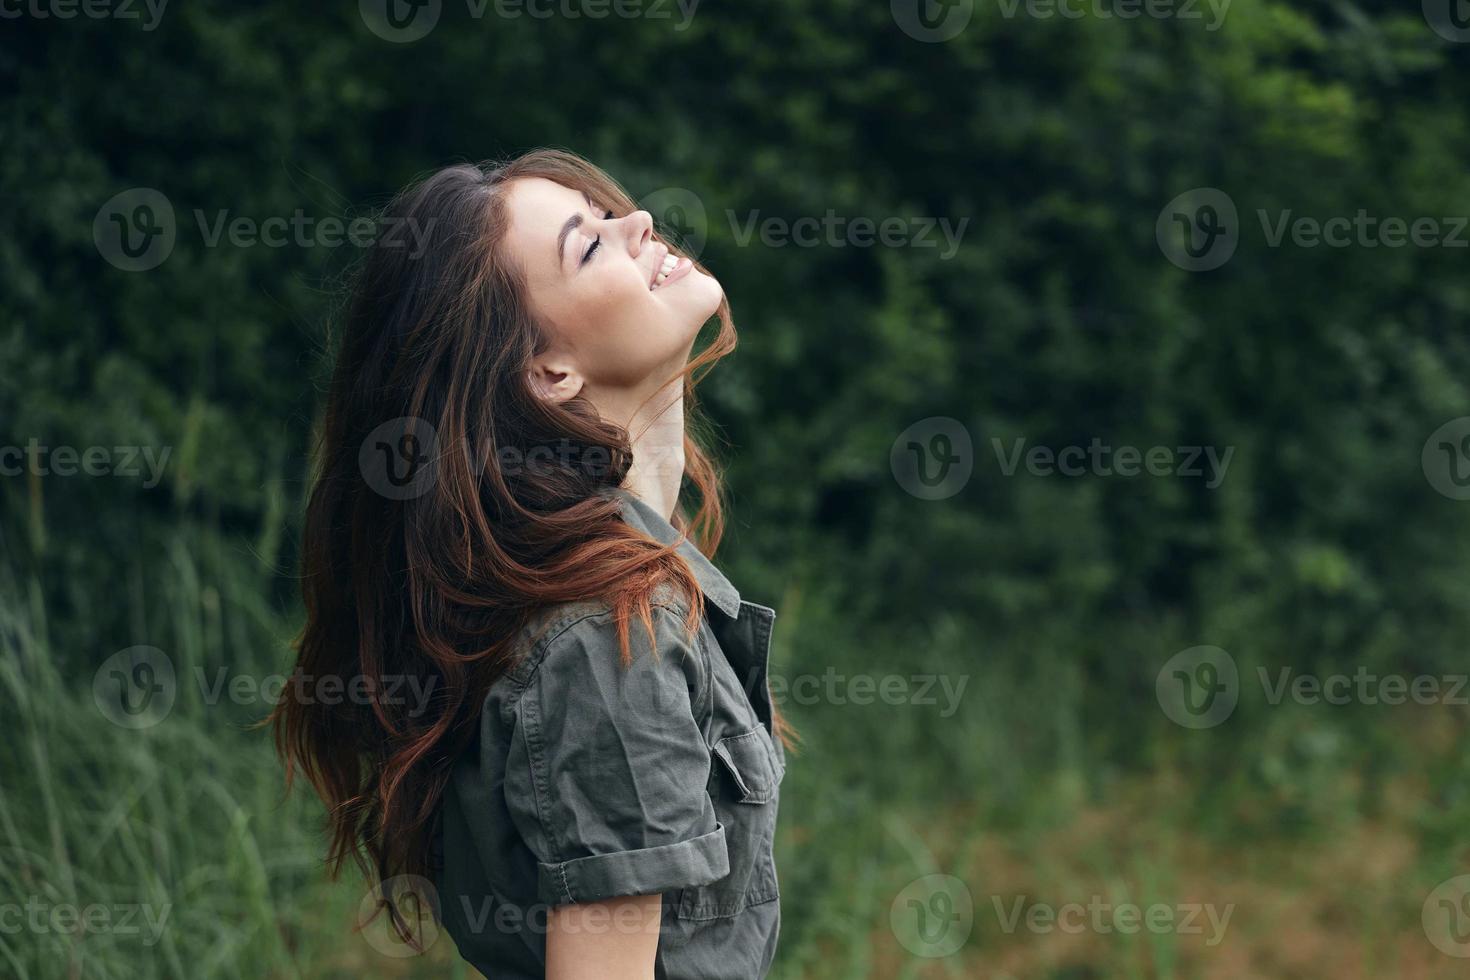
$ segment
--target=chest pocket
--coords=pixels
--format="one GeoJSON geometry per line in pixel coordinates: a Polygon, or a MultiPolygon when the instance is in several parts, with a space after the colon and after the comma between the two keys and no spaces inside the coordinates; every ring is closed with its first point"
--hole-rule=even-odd
{"type": "Polygon", "coordinates": [[[712,919],[736,915],[748,907],[777,899],[779,894],[772,847],[776,825],[778,790],[785,768],[765,727],[757,723],[754,728],[723,737],[715,743],[709,791],[720,823],[724,826],[731,870],[726,877],[705,886],[683,888],[678,917],[693,920],[712,919]]]}

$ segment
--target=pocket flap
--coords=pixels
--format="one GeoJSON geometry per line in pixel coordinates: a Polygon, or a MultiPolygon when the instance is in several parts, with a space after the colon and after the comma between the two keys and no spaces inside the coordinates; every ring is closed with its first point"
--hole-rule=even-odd
{"type": "Polygon", "coordinates": [[[725,737],[716,744],[715,752],[733,776],[741,792],[740,802],[757,804],[768,803],[774,796],[778,780],[770,738],[764,728],[758,727],[750,731],[725,737]]]}

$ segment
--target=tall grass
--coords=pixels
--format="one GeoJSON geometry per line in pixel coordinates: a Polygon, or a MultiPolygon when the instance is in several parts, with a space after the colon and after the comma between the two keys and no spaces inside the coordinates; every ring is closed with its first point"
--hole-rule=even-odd
{"type": "Polygon", "coordinates": [[[250,561],[228,551],[217,537],[181,532],[171,542],[161,574],[144,589],[148,600],[133,641],[64,656],[50,645],[45,604],[36,583],[7,575],[0,590],[0,688],[9,707],[0,796],[0,895],[23,907],[21,929],[0,931],[0,975],[22,978],[229,978],[410,975],[376,952],[353,929],[358,904],[368,888],[350,875],[330,886],[321,871],[320,808],[307,792],[283,800],[281,773],[265,731],[250,729],[270,708],[250,687],[288,668],[290,624],[269,608],[268,593],[250,561]],[[116,646],[154,645],[172,661],[177,682],[174,705],[158,723],[134,731],[112,723],[94,701],[91,676],[64,676],[61,663],[103,662],[116,646]],[[213,696],[221,672],[248,680],[243,697],[213,696]],[[70,921],[68,909],[90,908],[92,920],[70,921]]]}
{"type": "MultiPolygon", "coordinates": [[[[780,596],[772,670],[786,681],[834,668],[842,677],[947,673],[968,678],[958,708],[946,716],[943,705],[803,702],[788,691],[784,705],[805,736],[784,782],[778,852],[784,920],[776,978],[1197,978],[1246,976],[1456,976],[1458,964],[1431,947],[1419,925],[1420,903],[1438,881],[1466,870],[1470,767],[1459,747],[1465,719],[1453,710],[1330,716],[1305,708],[1277,708],[1243,741],[1221,732],[1214,741],[1152,720],[1119,680],[1085,675],[1077,643],[1113,643],[1140,663],[1117,670],[1133,686],[1148,681],[1147,643],[1166,651],[1186,641],[1164,627],[1103,629],[1088,638],[1059,622],[980,640],[956,623],[898,624],[887,634],[857,633],[830,600],[780,596]],[[1235,908],[1221,943],[1197,934],[1005,929],[1001,910],[1088,901],[1095,896],[1112,903],[1214,903],[1235,908]],[[959,878],[974,902],[970,936],[954,955],[927,959],[904,945],[890,915],[911,883],[932,874],[959,878]]],[[[48,603],[34,578],[0,572],[0,686],[7,722],[0,757],[0,905],[20,910],[0,923],[0,977],[169,979],[470,976],[442,935],[425,957],[393,957],[354,927],[368,885],[350,872],[334,884],[322,872],[321,806],[305,791],[283,800],[281,774],[265,732],[252,728],[270,709],[253,685],[288,669],[294,623],[272,568],[216,532],[181,528],[162,546],[159,573],[129,589],[131,636],[93,636],[89,650],[56,650],[48,603]],[[157,724],[134,730],[113,724],[93,699],[93,671],[117,648],[150,644],[168,655],[178,680],[173,708],[157,724]],[[244,697],[208,696],[218,682],[245,677],[244,697]],[[67,919],[63,910],[92,908],[88,926],[67,919]]],[[[87,636],[86,624],[68,623],[67,636],[87,636]]]]}

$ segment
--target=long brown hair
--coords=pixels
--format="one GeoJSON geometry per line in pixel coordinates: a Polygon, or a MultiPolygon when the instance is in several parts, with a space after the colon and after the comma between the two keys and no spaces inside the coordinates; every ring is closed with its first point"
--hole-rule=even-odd
{"type": "MultiPolygon", "coordinates": [[[[667,582],[690,599],[686,628],[698,628],[698,586],[685,560],[621,522],[618,501],[600,491],[621,485],[632,461],[631,436],[580,398],[555,405],[532,392],[527,369],[547,340],[529,314],[518,269],[500,253],[508,222],[502,194],[510,180],[540,176],[585,193],[599,207],[624,215],[638,206],[604,171],[568,152],[541,149],[503,163],[449,166],[432,174],[395,197],[352,287],[319,439],[316,476],[303,527],[303,586],[306,617],[290,691],[328,677],[350,679],[366,697],[283,697],[269,718],[290,785],[299,768],[328,806],[330,838],[326,864],[334,877],[348,857],[383,882],[401,874],[431,877],[434,817],[456,757],[466,747],[488,688],[510,666],[511,640],[539,607],[594,596],[611,604],[625,663],[630,658],[628,628],[637,619],[652,636],[650,593],[667,582]],[[420,467],[409,480],[391,477],[394,451],[420,467]],[[379,475],[371,463],[381,450],[391,471],[379,475]],[[537,459],[537,465],[498,466],[505,459],[537,459]],[[423,696],[389,697],[389,689],[423,696]]],[[[713,556],[723,530],[718,470],[685,426],[685,475],[699,501],[694,518],[674,517],[704,554],[713,556]]],[[[718,334],[682,371],[686,410],[693,417],[693,388],[704,370],[733,349],[737,340],[727,301],[721,301],[718,334]]],[[[392,894],[382,900],[401,926],[392,894]]]]}

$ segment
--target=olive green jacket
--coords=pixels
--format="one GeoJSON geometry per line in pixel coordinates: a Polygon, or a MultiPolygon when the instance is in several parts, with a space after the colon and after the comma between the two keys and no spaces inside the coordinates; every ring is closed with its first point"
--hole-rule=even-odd
{"type": "MultiPolygon", "coordinates": [[[[438,850],[444,864],[435,881],[442,922],[464,956],[489,979],[543,977],[547,913],[552,906],[630,895],[663,894],[656,977],[749,980],[766,975],[774,957],[780,926],[778,883],[772,848],[786,755],[773,730],[767,669],[774,610],[742,600],[734,587],[687,539],[679,547],[701,588],[704,614],[692,643],[681,625],[686,607],[670,587],[655,593],[653,651],[641,626],[631,628],[634,664],[623,667],[609,606],[591,601],[552,606],[523,629],[516,664],[493,685],[483,705],[477,740],[457,763],[442,804],[438,850]]],[[[665,545],[681,535],[664,517],[626,490],[616,490],[626,522],[665,545]]]]}

